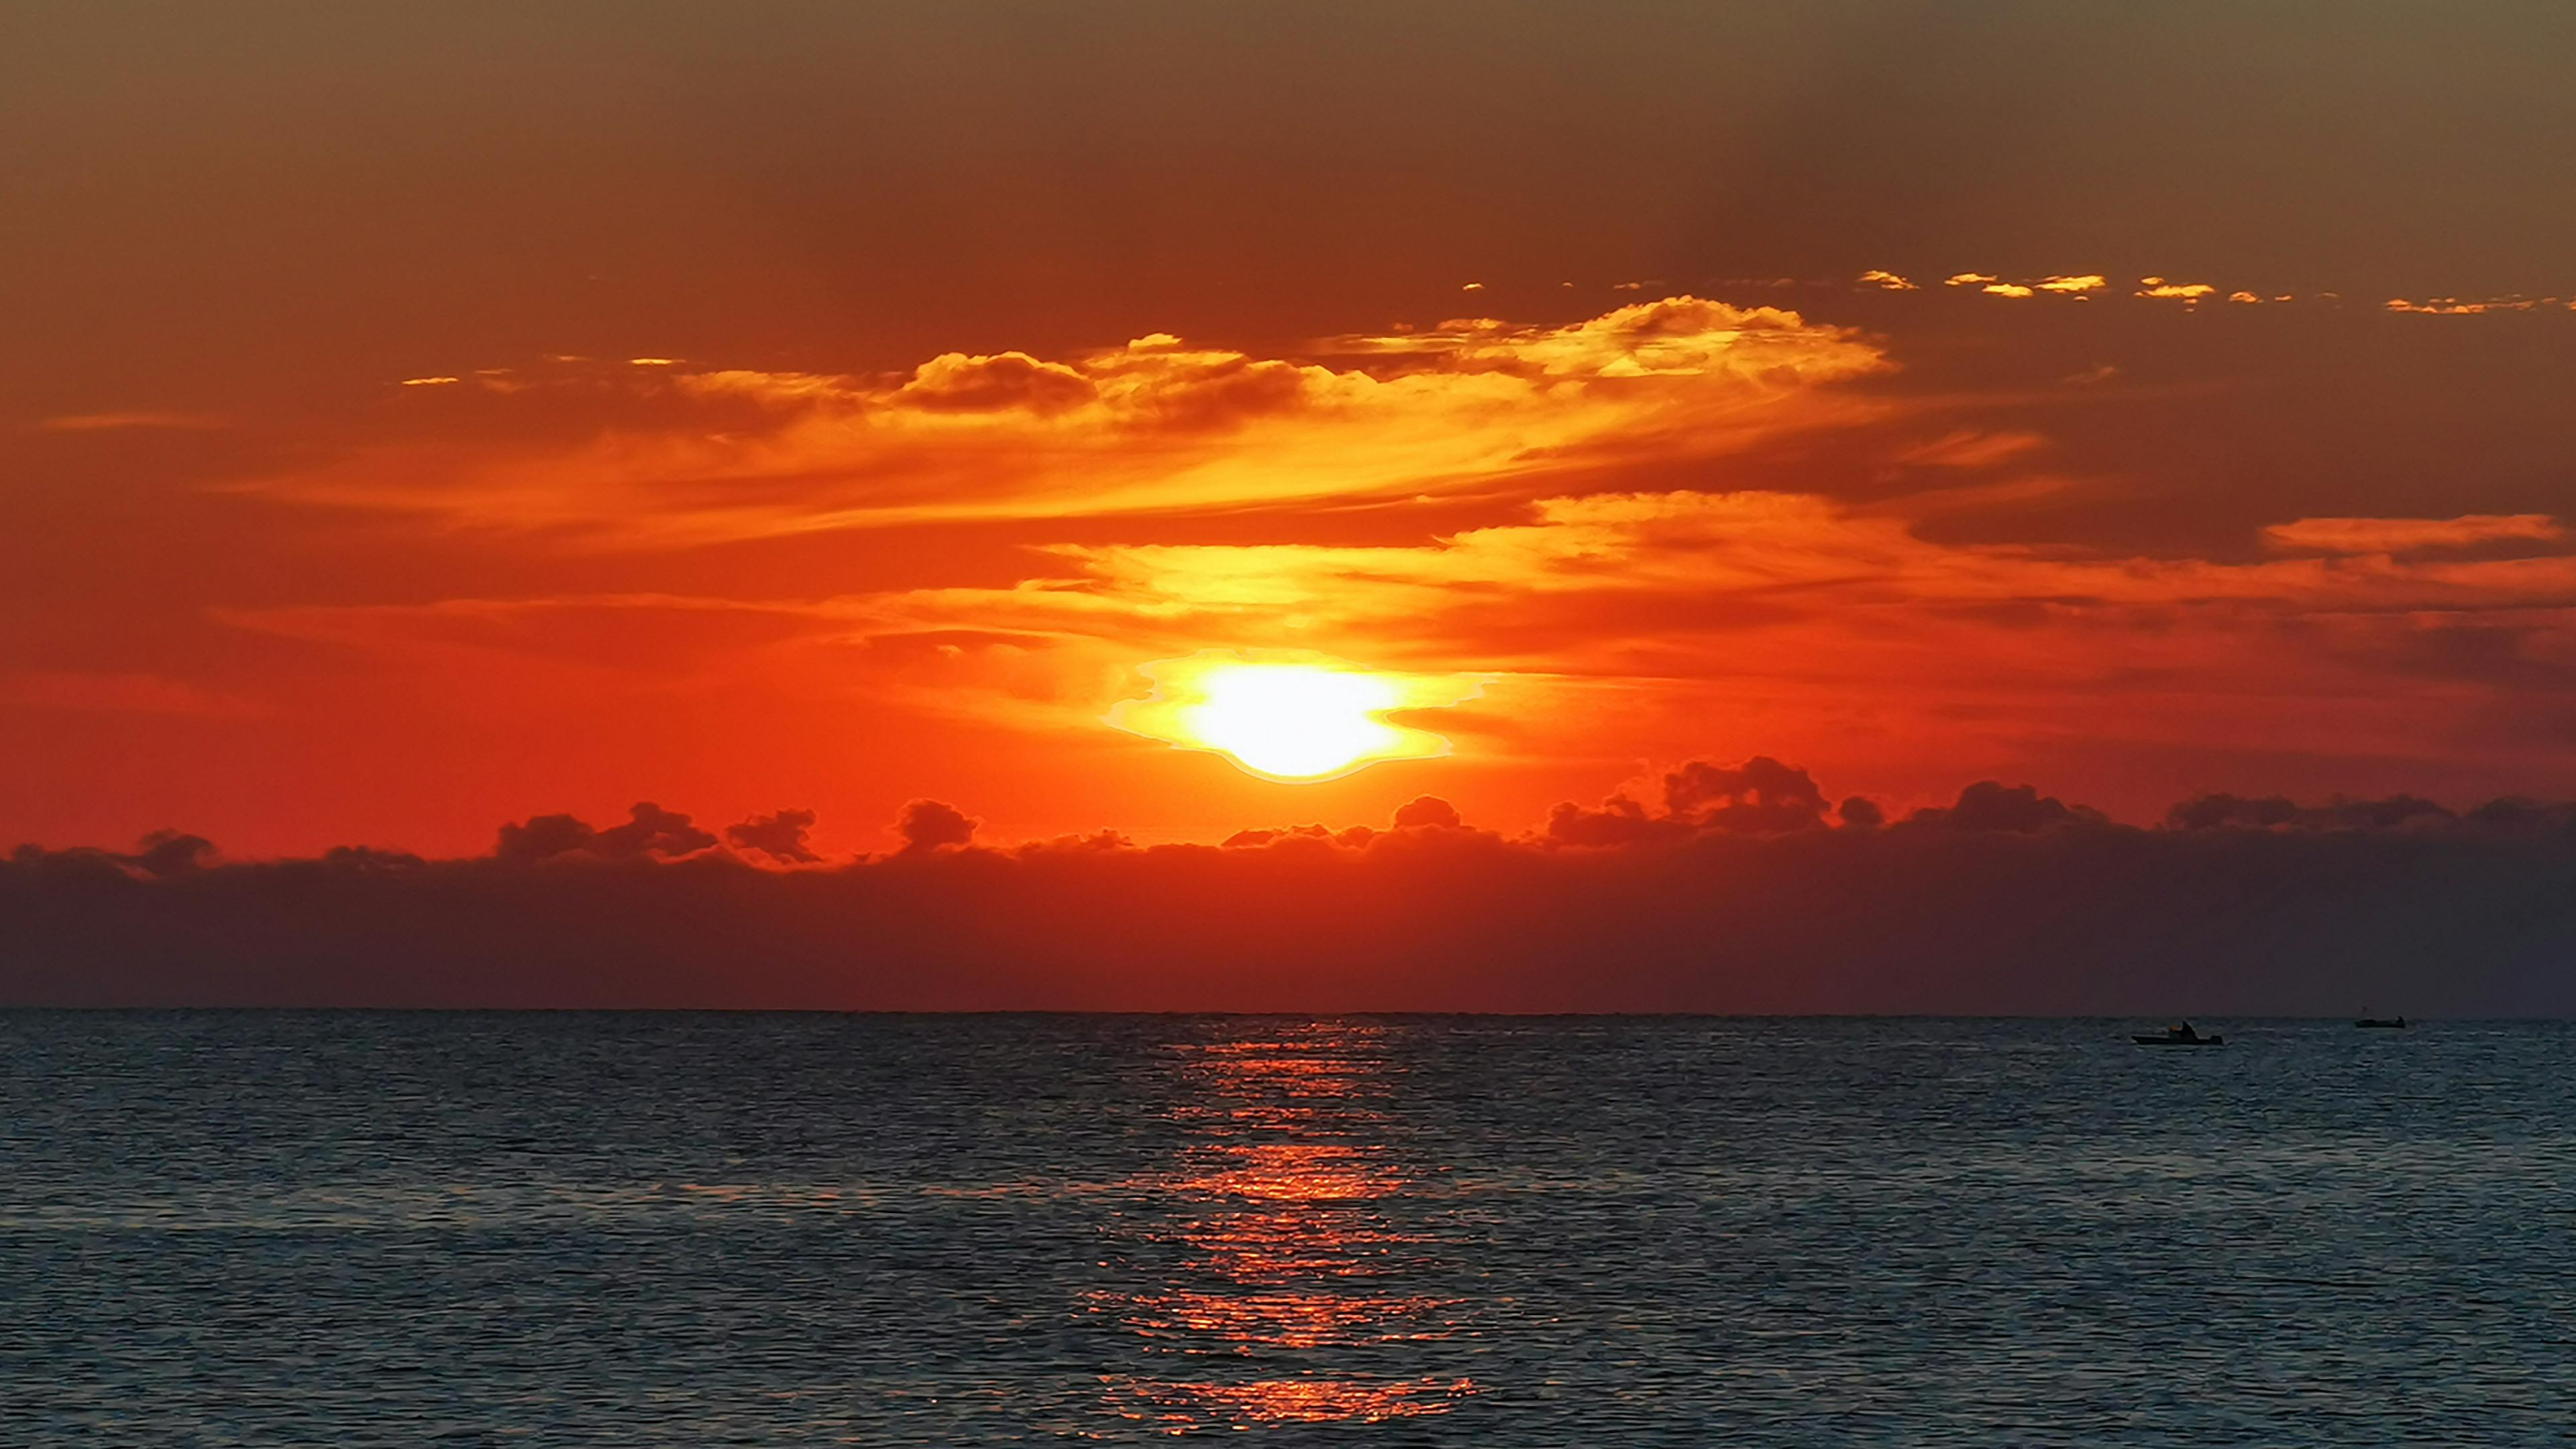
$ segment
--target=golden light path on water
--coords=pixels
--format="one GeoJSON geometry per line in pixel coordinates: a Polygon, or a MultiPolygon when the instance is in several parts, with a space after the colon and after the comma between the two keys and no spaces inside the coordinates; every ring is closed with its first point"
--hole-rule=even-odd
{"type": "Polygon", "coordinates": [[[1176,1110],[1195,1138],[1171,1176],[1152,1185],[1176,1210],[1157,1246],[1179,1249],[1178,1267],[1156,1286],[1095,1303],[1172,1364],[1170,1374],[1115,1380],[1107,1387],[1113,1412],[1178,1435],[1198,1429],[1341,1421],[1375,1422],[1440,1414],[1477,1390],[1468,1378],[1365,1377],[1340,1368],[1394,1345],[1453,1337],[1459,1301],[1419,1290],[1444,1245],[1390,1211],[1394,1200],[1421,1185],[1386,1139],[1384,1116],[1367,1102],[1388,1087],[1377,1027],[1317,1023],[1265,1028],[1249,1036],[1184,1045],[1178,1068],[1190,1079],[1189,1106],[1176,1110]]]}
{"type": "Polygon", "coordinates": [[[1388,719],[1391,713],[1452,707],[1481,695],[1486,679],[1375,670],[1332,657],[1300,651],[1204,650],[1190,656],[1149,662],[1137,668],[1154,686],[1146,699],[1120,701],[1103,719],[1116,728],[1183,748],[1220,753],[1250,774],[1286,783],[1330,780],[1379,762],[1442,756],[1452,748],[1445,736],[1388,719]]]}

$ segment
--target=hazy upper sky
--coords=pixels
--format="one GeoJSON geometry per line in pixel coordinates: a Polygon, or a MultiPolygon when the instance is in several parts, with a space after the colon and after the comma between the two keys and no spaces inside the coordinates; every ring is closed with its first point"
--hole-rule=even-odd
{"type": "Polygon", "coordinates": [[[116,841],[175,824],[257,855],[363,840],[438,852],[480,848],[498,819],[656,799],[710,819],[810,807],[825,843],[862,850],[909,797],[958,800],[1004,837],[1116,826],[1142,838],[1216,837],[1248,823],[1371,820],[1428,791],[1501,828],[1686,759],[1776,755],[1902,809],[1991,775],[2144,819],[2193,792],[2576,794],[2576,227],[2576,8],[2560,3],[1258,5],[18,4],[0,28],[0,840],[116,841]],[[1280,784],[1100,723],[1149,684],[1137,667],[1213,649],[1304,650],[1379,671],[1484,680],[1482,696],[1405,716],[1455,747],[1315,785],[1280,784]]]}

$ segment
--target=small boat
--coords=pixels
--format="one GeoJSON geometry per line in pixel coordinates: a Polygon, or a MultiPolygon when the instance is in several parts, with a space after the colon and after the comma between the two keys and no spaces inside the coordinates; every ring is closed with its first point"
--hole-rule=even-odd
{"type": "Polygon", "coordinates": [[[2164,1033],[2153,1035],[2132,1035],[2133,1042],[2140,1045],[2155,1046],[2223,1046],[2224,1037],[2216,1034],[2202,1036],[2187,1022],[2168,1028],[2164,1033]]]}
{"type": "Polygon", "coordinates": [[[2353,1024],[2356,1028],[2373,1029],[2388,1029],[2401,1030],[2406,1029],[2408,1024],[2405,1018],[2401,1016],[2393,1019],[2363,1018],[2355,1020],[2353,1024]]]}

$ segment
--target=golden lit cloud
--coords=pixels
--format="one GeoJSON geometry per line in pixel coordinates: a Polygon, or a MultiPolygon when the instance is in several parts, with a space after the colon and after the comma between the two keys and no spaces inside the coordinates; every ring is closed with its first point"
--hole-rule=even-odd
{"type": "Polygon", "coordinates": [[[1861,273],[1857,280],[1861,284],[1892,291],[1909,291],[1917,289],[1916,284],[1902,275],[1881,269],[1871,269],[1861,273]]]}
{"type": "Polygon", "coordinates": [[[1612,457],[1710,458],[1793,429],[1861,418],[1882,407],[1828,386],[1890,366],[1878,347],[1851,330],[1808,322],[1794,312],[1672,296],[1556,328],[1465,318],[1418,331],[1331,339],[1320,346],[1339,366],[1187,346],[1165,333],[1064,361],[1021,353],[943,354],[894,379],[731,370],[598,373],[571,367],[553,381],[490,369],[466,391],[483,407],[539,412],[607,396],[631,398],[652,422],[604,430],[567,447],[480,438],[462,421],[415,442],[379,445],[319,468],[245,485],[246,490],[343,507],[419,512],[472,528],[565,529],[613,542],[692,541],[927,521],[1126,514],[1479,490],[1612,457]]]}
{"type": "Polygon", "coordinates": [[[2034,295],[2033,287],[2020,284],[1999,282],[1987,285],[1982,288],[1985,293],[2012,298],[2028,298],[2034,295]]]}
{"type": "Polygon", "coordinates": [[[2036,284],[2038,290],[2063,294],[2082,294],[2104,289],[2108,285],[2107,278],[2099,274],[2051,276],[2036,284]]]}
{"type": "Polygon", "coordinates": [[[2390,299],[2383,306],[2390,312],[2432,315],[2479,315],[2491,313],[2554,310],[2564,306],[2576,309],[2576,303],[2554,296],[2538,297],[2509,296],[2478,299],[2451,297],[2430,298],[2420,302],[2403,299],[2390,299]]]}

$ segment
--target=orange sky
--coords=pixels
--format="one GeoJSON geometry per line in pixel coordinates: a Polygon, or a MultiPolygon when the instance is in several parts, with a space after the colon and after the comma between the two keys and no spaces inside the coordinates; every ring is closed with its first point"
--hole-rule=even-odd
{"type": "Polygon", "coordinates": [[[360,841],[443,854],[483,849],[499,821],[557,809],[610,820],[647,797],[714,823],[802,807],[829,851],[875,850],[906,799],[953,800],[1002,840],[1115,827],[1140,840],[1219,838],[1249,824],[1375,822],[1425,792],[1507,830],[1687,760],[1774,755],[1901,809],[1995,776],[2142,820],[2195,793],[2576,793],[2576,200],[2563,6],[2420,16],[2300,6],[1981,11],[1880,3],[1802,7],[998,7],[544,7],[542,13],[14,8],[0,38],[0,481],[0,841],[118,842],[177,825],[255,857],[360,841]],[[1139,667],[1208,650],[1301,651],[1413,676],[1481,681],[1399,721],[1447,737],[1452,752],[1291,785],[1102,722],[1152,686],[1139,667]]]}

